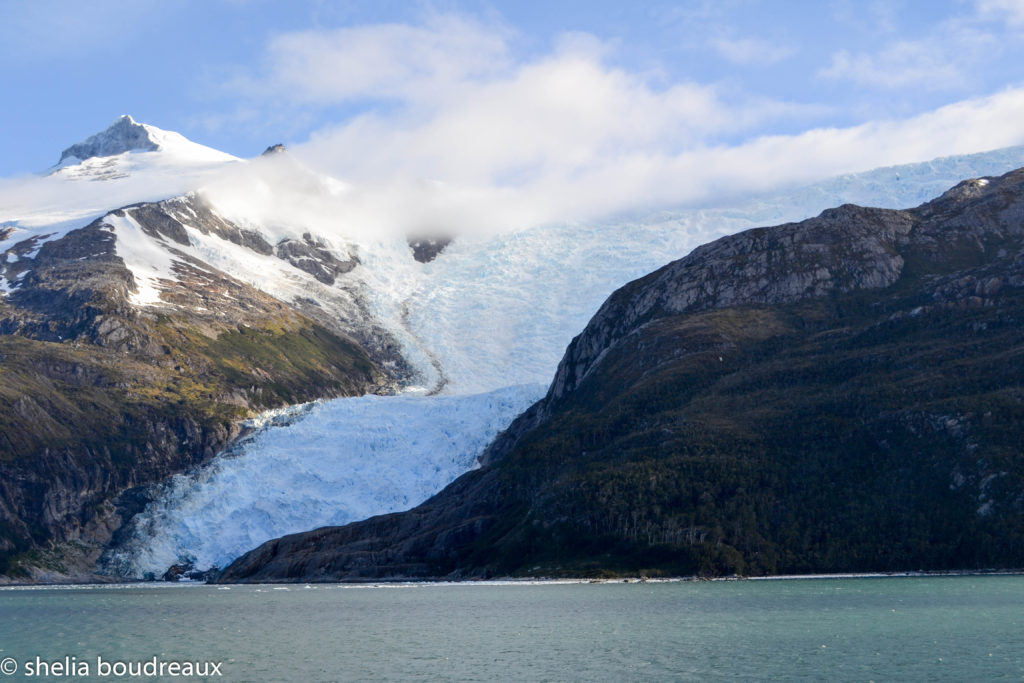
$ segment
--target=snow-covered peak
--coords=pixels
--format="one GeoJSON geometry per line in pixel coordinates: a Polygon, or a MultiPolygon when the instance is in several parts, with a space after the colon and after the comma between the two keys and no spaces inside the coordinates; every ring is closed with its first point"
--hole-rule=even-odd
{"type": "Polygon", "coordinates": [[[157,201],[196,190],[244,162],[237,157],[191,141],[180,134],[135,121],[128,115],[119,118],[108,129],[66,149],[58,166],[45,173],[22,178],[0,179],[0,224],[6,223],[30,234],[47,234],[58,238],[69,230],[81,227],[115,208],[146,201],[157,201]]]}
{"type": "Polygon", "coordinates": [[[123,115],[105,130],[91,136],[85,140],[69,147],[62,152],[59,163],[81,161],[91,158],[117,155],[129,151],[154,151],[160,148],[159,144],[151,133],[160,130],[135,122],[130,115],[123,115]]]}
{"type": "Polygon", "coordinates": [[[123,115],[105,130],[95,134],[83,141],[69,147],[62,152],[58,166],[73,165],[90,159],[115,156],[129,152],[168,152],[174,155],[196,161],[226,160],[230,155],[193,142],[178,133],[164,130],[148,124],[136,122],[130,115],[123,115]]]}

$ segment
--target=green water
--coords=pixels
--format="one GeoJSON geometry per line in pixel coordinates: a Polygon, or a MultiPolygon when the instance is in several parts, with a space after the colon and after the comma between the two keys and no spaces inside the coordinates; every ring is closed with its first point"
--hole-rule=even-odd
{"type": "Polygon", "coordinates": [[[164,677],[159,680],[277,681],[442,680],[477,681],[686,681],[690,680],[973,681],[1024,680],[1024,576],[982,577],[873,578],[637,584],[421,585],[402,587],[309,586],[234,586],[230,587],[155,585],[0,590],[0,676],[0,680],[157,680],[149,677],[97,676],[98,662],[218,662],[222,677],[164,677]],[[90,676],[37,676],[36,662],[66,662],[89,667],[90,676]]]}

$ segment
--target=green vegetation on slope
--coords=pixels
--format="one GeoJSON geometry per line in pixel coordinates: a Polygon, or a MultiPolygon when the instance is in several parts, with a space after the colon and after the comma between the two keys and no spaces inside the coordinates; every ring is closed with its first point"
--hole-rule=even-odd
{"type": "Polygon", "coordinates": [[[680,574],[752,574],[1024,566],[1024,518],[1018,493],[1024,490],[1024,465],[1019,456],[1024,437],[1024,300],[1018,293],[977,309],[944,309],[878,324],[876,316],[834,315],[820,302],[775,309],[735,309],[658,321],[616,350],[542,426],[525,438],[500,466],[502,484],[519,506],[452,565],[488,566],[500,573],[586,573],[591,570],[680,574]]]}
{"type": "Polygon", "coordinates": [[[226,445],[239,432],[238,421],[256,411],[331,396],[362,394],[380,384],[380,372],[361,348],[317,324],[297,316],[222,330],[219,334],[189,326],[185,321],[160,316],[148,330],[164,353],[127,353],[83,342],[45,342],[12,335],[0,335],[0,489],[6,514],[0,514],[0,575],[12,569],[13,559],[31,548],[44,548],[68,530],[77,528],[109,513],[103,503],[124,488],[153,481],[204,461],[226,445]]]}

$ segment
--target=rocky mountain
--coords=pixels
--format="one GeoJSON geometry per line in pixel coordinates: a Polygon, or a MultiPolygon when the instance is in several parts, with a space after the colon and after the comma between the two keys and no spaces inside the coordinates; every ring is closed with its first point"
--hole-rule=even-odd
{"type": "MultiPolygon", "coordinates": [[[[142,488],[210,459],[244,431],[244,419],[260,411],[327,397],[393,392],[412,375],[392,335],[375,320],[357,282],[347,279],[360,264],[354,248],[310,233],[269,235],[257,226],[241,226],[223,216],[198,192],[115,208],[81,227],[27,227],[11,221],[0,230],[0,490],[0,574],[39,579],[91,578],[97,557],[121,524],[145,503],[142,488]]],[[[165,167],[201,148],[189,161],[221,154],[123,116],[110,129],[64,151],[59,180],[93,178],[77,160],[103,168],[138,169],[130,154],[156,154],[165,167]],[[159,156],[170,147],[171,161],[159,156]]]]}
{"type": "MultiPolygon", "coordinates": [[[[132,151],[155,151],[161,149],[161,143],[171,135],[156,128],[135,122],[129,114],[118,118],[109,128],[65,149],[62,153],[58,165],[68,162],[74,163],[97,157],[109,157],[132,151]]],[[[185,139],[175,135],[175,141],[181,143],[185,139]]]]}
{"type": "Polygon", "coordinates": [[[486,451],[482,465],[411,511],[279,538],[246,554],[222,572],[221,581],[304,581],[579,574],[731,574],[1013,567],[1024,566],[1024,394],[1024,169],[1002,176],[965,181],[929,203],[904,211],[843,205],[809,220],[726,236],[616,291],[568,347],[546,396],[515,421],[486,451]]]}

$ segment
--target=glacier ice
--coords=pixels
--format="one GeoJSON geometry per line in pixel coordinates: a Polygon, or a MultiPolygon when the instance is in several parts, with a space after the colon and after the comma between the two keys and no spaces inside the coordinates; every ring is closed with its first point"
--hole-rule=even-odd
{"type": "Polygon", "coordinates": [[[368,396],[319,402],[271,416],[271,424],[245,440],[242,455],[222,456],[195,472],[175,476],[163,484],[158,496],[132,521],[126,542],[106,555],[107,570],[124,576],[143,577],[149,573],[159,576],[170,566],[186,559],[200,569],[225,565],[239,555],[274,537],[327,525],[337,525],[418,505],[473,466],[486,444],[518,414],[544,394],[543,384],[508,387],[481,395],[428,397],[420,395],[368,396]]]}

